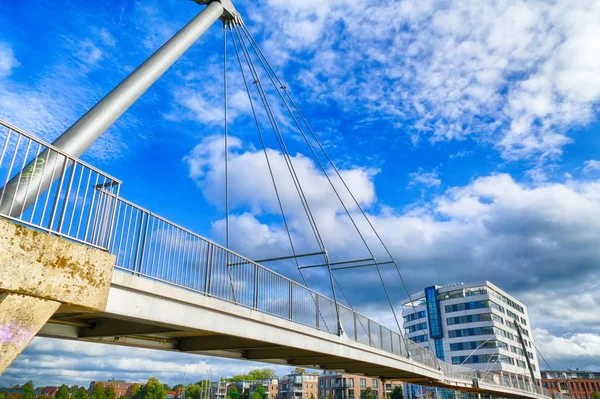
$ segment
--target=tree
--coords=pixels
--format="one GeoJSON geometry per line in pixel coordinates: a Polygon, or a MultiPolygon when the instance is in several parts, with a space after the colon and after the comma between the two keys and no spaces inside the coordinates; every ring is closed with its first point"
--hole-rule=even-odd
{"type": "Polygon", "coordinates": [[[372,388],[368,387],[366,389],[361,391],[361,399],[376,399],[373,391],[372,388]]]}
{"type": "Polygon", "coordinates": [[[261,368],[259,369],[255,369],[251,371],[248,375],[248,379],[253,380],[257,380],[261,379],[268,378],[275,376],[275,372],[273,369],[269,368],[261,368]]]}
{"type": "Polygon", "coordinates": [[[255,391],[250,395],[250,399],[267,399],[267,394],[265,388],[260,384],[259,384],[255,391]]]}
{"type": "Polygon", "coordinates": [[[191,399],[200,399],[201,397],[201,389],[199,385],[197,384],[190,384],[186,389],[185,394],[186,398],[191,399]]]}
{"type": "Polygon", "coordinates": [[[106,398],[109,399],[116,399],[116,393],[114,384],[110,383],[108,388],[106,392],[106,398]]]}
{"type": "Polygon", "coordinates": [[[71,396],[72,397],[76,395],[78,391],[79,387],[78,385],[74,385],[69,388],[69,392],[71,396]]]}
{"type": "Polygon", "coordinates": [[[309,399],[315,399],[315,397],[313,393],[312,392],[309,399]]]}
{"type": "Polygon", "coordinates": [[[182,384],[178,384],[172,387],[173,392],[174,391],[176,391],[180,388],[184,388],[184,385],[182,384]]]}
{"type": "Polygon", "coordinates": [[[83,387],[79,387],[72,397],[75,399],[88,399],[88,394],[87,390],[83,387]]]}
{"type": "Polygon", "coordinates": [[[140,390],[140,385],[136,383],[135,383],[131,386],[130,393],[130,398],[133,399],[140,390]]]}
{"type": "Polygon", "coordinates": [[[165,389],[165,391],[169,391],[171,390],[168,384],[162,384],[165,389]]]}
{"type": "Polygon", "coordinates": [[[165,399],[166,394],[166,390],[164,386],[160,383],[158,379],[152,376],[148,381],[143,389],[144,392],[143,399],[165,399]]]}
{"type": "MultiPolygon", "coordinates": [[[[390,396],[390,399],[404,399],[403,390],[401,385],[396,385],[393,390],[390,396]]],[[[596,399],[600,399],[600,398],[594,398],[596,399]]]]}
{"type": "Polygon", "coordinates": [[[4,399],[6,398],[6,394],[2,391],[0,391],[0,399],[4,399]]]}
{"type": "Polygon", "coordinates": [[[239,399],[239,393],[236,387],[234,386],[233,386],[230,391],[228,397],[229,395],[231,399],[239,399]]]}
{"type": "Polygon", "coordinates": [[[100,382],[99,382],[94,385],[92,392],[90,396],[90,399],[107,399],[104,385],[100,382]]]}
{"type": "Polygon", "coordinates": [[[55,395],[55,399],[69,399],[69,393],[70,395],[69,386],[62,384],[56,393],[55,395]]]}
{"type": "Polygon", "coordinates": [[[306,370],[305,369],[300,367],[296,367],[294,371],[295,374],[302,374],[306,373],[306,370]]]}
{"type": "Polygon", "coordinates": [[[32,381],[28,381],[28,382],[24,384],[22,388],[23,392],[22,397],[24,399],[35,399],[35,394],[34,385],[32,381]]]}
{"type": "Polygon", "coordinates": [[[592,398],[595,399],[600,399],[600,393],[598,392],[592,392],[592,398]]]}

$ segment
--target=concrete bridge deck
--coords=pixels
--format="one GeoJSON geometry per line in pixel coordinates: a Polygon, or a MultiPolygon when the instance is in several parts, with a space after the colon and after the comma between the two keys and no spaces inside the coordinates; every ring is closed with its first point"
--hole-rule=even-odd
{"type": "Polygon", "coordinates": [[[67,307],[59,309],[37,335],[42,336],[191,353],[230,358],[341,371],[388,379],[399,379],[414,383],[482,393],[513,398],[548,398],[544,395],[524,392],[520,389],[480,382],[475,388],[472,381],[445,376],[440,370],[423,364],[350,339],[346,335],[338,336],[221,300],[115,269],[105,312],[71,313],[67,307]]]}

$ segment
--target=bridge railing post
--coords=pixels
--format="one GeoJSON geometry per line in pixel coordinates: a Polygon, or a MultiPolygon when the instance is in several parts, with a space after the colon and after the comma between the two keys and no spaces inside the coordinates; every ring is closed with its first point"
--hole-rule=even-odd
{"type": "Polygon", "coordinates": [[[293,287],[291,279],[289,282],[289,320],[292,321],[293,319],[293,287]]]}
{"type": "Polygon", "coordinates": [[[204,291],[206,295],[211,295],[210,291],[211,287],[211,276],[213,257],[214,245],[210,244],[209,242],[208,247],[206,259],[205,278],[205,284],[204,291]]]}
{"type": "Polygon", "coordinates": [[[135,257],[137,264],[137,270],[139,275],[141,275],[145,252],[145,247],[148,228],[148,221],[150,217],[150,214],[144,211],[140,220],[140,227],[138,230],[138,236],[136,244],[135,257]],[[142,228],[142,223],[143,225],[143,231],[142,228]]]}
{"type": "Polygon", "coordinates": [[[320,329],[319,314],[320,316],[319,301],[320,295],[316,294],[315,293],[315,297],[316,317],[316,323],[315,325],[317,329],[320,329]]]}
{"type": "Polygon", "coordinates": [[[253,306],[255,310],[258,310],[258,271],[259,271],[258,267],[255,263],[253,266],[254,270],[253,289],[253,306]]]}

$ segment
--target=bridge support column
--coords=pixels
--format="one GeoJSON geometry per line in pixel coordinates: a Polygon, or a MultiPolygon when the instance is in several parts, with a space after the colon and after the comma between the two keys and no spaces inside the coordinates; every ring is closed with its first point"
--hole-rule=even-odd
{"type": "Polygon", "coordinates": [[[9,366],[30,342],[42,327],[60,306],[59,302],[41,299],[29,296],[6,292],[0,295],[0,376],[9,366]]]}
{"type": "Polygon", "coordinates": [[[0,218],[0,375],[8,367],[54,313],[83,313],[105,310],[115,261],[115,256],[104,251],[35,230],[0,218]]]}

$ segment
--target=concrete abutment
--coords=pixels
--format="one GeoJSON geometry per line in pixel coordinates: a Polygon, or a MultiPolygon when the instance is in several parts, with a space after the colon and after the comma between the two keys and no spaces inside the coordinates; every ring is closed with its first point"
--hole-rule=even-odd
{"type": "Polygon", "coordinates": [[[115,260],[115,256],[104,251],[43,232],[0,218],[0,375],[5,371],[44,325],[61,306],[71,311],[88,312],[105,311],[107,303],[115,260]]]}

